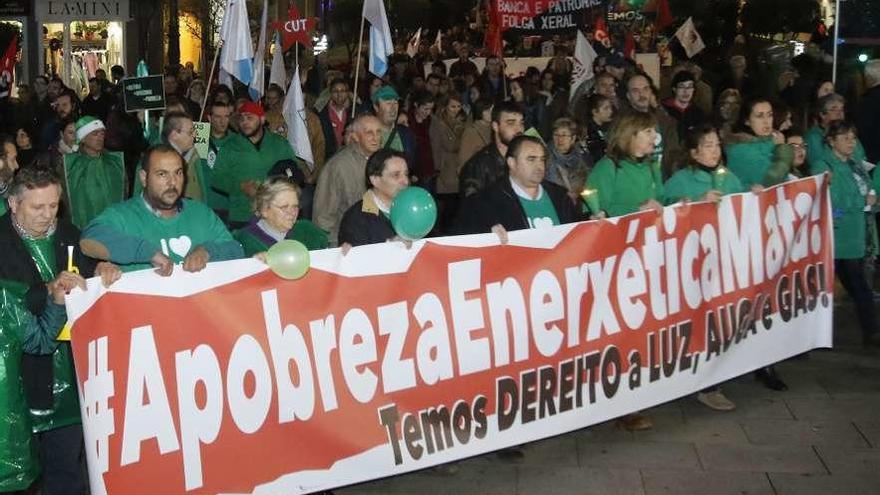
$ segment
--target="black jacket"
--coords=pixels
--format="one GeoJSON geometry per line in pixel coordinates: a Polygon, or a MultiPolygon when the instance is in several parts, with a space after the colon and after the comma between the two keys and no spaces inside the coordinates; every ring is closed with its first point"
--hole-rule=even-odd
{"type": "Polygon", "coordinates": [[[865,149],[867,160],[873,163],[880,161],[880,84],[866,91],[857,111],[856,123],[861,140],[865,149]]]}
{"type": "Polygon", "coordinates": [[[385,242],[389,239],[393,238],[396,234],[389,219],[381,213],[373,200],[371,191],[367,191],[361,200],[356,203],[345,212],[340,224],[338,239],[338,245],[345,243],[355,246],[385,242]]]}
{"type": "Polygon", "coordinates": [[[466,198],[487,188],[497,181],[507,176],[508,167],[504,157],[500,154],[494,140],[480,150],[463,165],[459,174],[459,190],[462,197],[466,198]]]}
{"type": "MultiPolygon", "coordinates": [[[[0,279],[18,281],[30,287],[25,297],[26,307],[32,314],[41,315],[45,309],[48,293],[44,283],[29,252],[12,224],[10,213],[0,217],[0,251],[3,255],[0,264],[0,279]]],[[[28,404],[31,408],[48,409],[52,407],[53,357],[24,354],[21,369],[28,404]]],[[[96,262],[82,254],[79,245],[80,233],[76,227],[62,219],[58,223],[55,235],[55,261],[59,271],[67,267],[67,246],[74,246],[74,263],[79,268],[81,275],[87,278],[93,276],[96,262]]]]}
{"type": "MultiPolygon", "coordinates": [[[[327,161],[337,152],[340,147],[336,142],[336,135],[334,131],[332,119],[330,117],[330,104],[329,101],[327,104],[318,114],[321,124],[325,142],[325,157],[327,161]]],[[[347,116],[348,118],[346,123],[351,122],[350,109],[346,109],[347,116]]]]}
{"type": "MultiPolygon", "coordinates": [[[[509,231],[526,229],[530,228],[526,214],[518,198],[511,185],[509,177],[506,175],[501,179],[497,181],[490,187],[478,194],[468,197],[460,209],[454,228],[455,234],[473,234],[490,232],[493,226],[499,224],[509,231]]],[[[564,188],[545,180],[541,183],[545,193],[551,199],[561,224],[573,223],[582,219],[564,188]]]]}

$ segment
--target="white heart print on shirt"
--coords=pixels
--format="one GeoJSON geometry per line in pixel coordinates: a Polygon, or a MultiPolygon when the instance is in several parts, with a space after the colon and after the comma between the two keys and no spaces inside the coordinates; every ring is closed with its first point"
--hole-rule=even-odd
{"type": "Polygon", "coordinates": [[[551,227],[554,225],[553,220],[549,217],[542,217],[529,220],[533,223],[533,228],[539,229],[544,228],[551,227]]]}
{"type": "Polygon", "coordinates": [[[192,246],[192,241],[188,236],[184,235],[179,237],[169,239],[168,242],[169,247],[172,252],[183,258],[187,255],[190,250],[192,246]]]}

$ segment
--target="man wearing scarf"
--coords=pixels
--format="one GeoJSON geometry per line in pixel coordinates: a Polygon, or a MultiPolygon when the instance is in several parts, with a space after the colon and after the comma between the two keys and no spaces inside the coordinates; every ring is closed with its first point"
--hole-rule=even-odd
{"type": "Polygon", "coordinates": [[[79,148],[77,152],[64,156],[65,190],[70,208],[70,215],[72,222],[77,228],[82,229],[108,206],[123,200],[125,196],[126,177],[123,153],[106,151],[104,146],[105,128],[103,121],[86,115],[76,122],[76,135],[79,148]]]}
{"type": "MultiPolygon", "coordinates": [[[[63,296],[77,286],[85,288],[84,278],[99,274],[106,286],[121,277],[121,270],[109,263],[97,263],[84,256],[78,247],[79,231],[68,222],[56,219],[62,190],[60,181],[53,171],[37,167],[19,170],[9,187],[9,212],[0,218],[0,252],[4,253],[0,266],[0,319],[3,328],[4,354],[2,375],[7,382],[2,402],[4,406],[0,443],[14,448],[12,454],[28,459],[33,447],[30,435],[22,435],[21,426],[33,431],[39,446],[39,461],[43,473],[40,491],[45,495],[85,493],[82,471],[83,438],[76,384],[69,343],[56,340],[67,320],[63,296]],[[10,359],[11,352],[21,359],[10,359]]],[[[9,469],[16,469],[9,454],[0,452],[3,461],[0,471],[3,481],[17,480],[18,486],[0,484],[1,491],[26,489],[36,475],[30,476],[26,470],[10,474],[9,469]]]]}

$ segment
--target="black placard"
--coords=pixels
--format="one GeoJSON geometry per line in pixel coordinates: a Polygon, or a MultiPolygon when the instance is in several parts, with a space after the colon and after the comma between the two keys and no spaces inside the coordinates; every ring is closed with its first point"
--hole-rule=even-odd
{"type": "Polygon", "coordinates": [[[150,76],[123,79],[123,92],[125,107],[125,111],[130,112],[141,110],[165,109],[165,97],[163,79],[163,75],[152,75],[150,76]]]}

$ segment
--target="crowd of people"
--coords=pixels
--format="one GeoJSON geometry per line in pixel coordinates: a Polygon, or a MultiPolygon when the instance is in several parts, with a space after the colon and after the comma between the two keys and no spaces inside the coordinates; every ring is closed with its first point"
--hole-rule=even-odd
{"type": "MultiPolygon", "coordinates": [[[[571,63],[560,49],[545,67],[532,67],[514,79],[505,74],[503,59],[489,56],[479,72],[467,42],[456,42],[454,63],[420,63],[396,54],[385,77],[336,70],[319,56],[304,85],[308,109],[305,118],[313,162],[298,159],[287,138],[288,123],[283,113],[284,90],[272,84],[259,102],[224,86],[210,86],[186,69],[165,75],[166,108],[162,113],[126,112],[121,95],[122,67],[113,67],[109,81],[101,70],[89,83],[89,94],[79,96],[56,78],[38,77],[0,105],[0,244],[6,256],[0,266],[0,280],[24,284],[18,296],[30,316],[20,327],[21,376],[27,410],[16,416],[34,432],[43,474],[43,494],[82,493],[83,481],[78,461],[83,445],[74,385],[59,395],[59,381],[72,380],[69,346],[53,339],[65,322],[63,296],[93,274],[110,285],[124,272],[152,268],[161,276],[202,270],[209,262],[264,255],[269,246],[283,239],[298,239],[311,250],[341,246],[343,253],[358,245],[399,241],[389,219],[395,195],[412,184],[428,189],[437,202],[440,216],[431,236],[495,232],[504,243],[510,231],[620,216],[681,201],[719,201],[723,195],[753,191],[812,174],[831,171],[836,274],[853,299],[867,346],[880,343],[874,307],[873,276],[878,246],[875,219],[879,174],[871,172],[880,155],[880,60],[868,61],[864,70],[869,87],[857,116],[828,80],[793,76],[770,95],[757,90],[749,76],[745,56],[730,57],[729,76],[712,85],[703,80],[701,68],[687,61],[672,69],[663,85],[618,54],[598,57],[589,91],[570,97],[571,63]],[[211,123],[207,156],[196,151],[194,121],[211,123]],[[591,212],[580,197],[586,189],[597,191],[599,208],[591,212]],[[719,188],[712,177],[722,165],[732,172],[719,188]]],[[[716,387],[698,393],[698,400],[712,409],[729,410],[736,406],[716,387]]],[[[769,367],[756,374],[767,387],[784,391],[785,382],[769,367]]],[[[636,413],[619,420],[628,429],[652,428],[648,416],[636,413]]],[[[16,294],[13,287],[0,284],[3,295],[16,294]]],[[[507,449],[502,456],[522,456],[518,449],[507,449]]]]}

